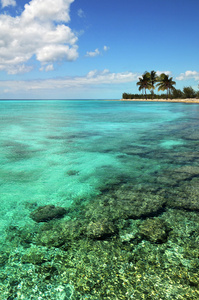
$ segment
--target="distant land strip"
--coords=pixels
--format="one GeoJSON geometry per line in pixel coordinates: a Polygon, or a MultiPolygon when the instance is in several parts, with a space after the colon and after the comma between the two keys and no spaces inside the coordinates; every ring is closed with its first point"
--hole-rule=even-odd
{"type": "Polygon", "coordinates": [[[118,101],[137,101],[152,102],[167,102],[182,103],[192,103],[199,104],[199,99],[193,98],[188,98],[186,99],[167,99],[169,100],[165,99],[146,99],[148,100],[144,99],[121,99],[118,101]]]}

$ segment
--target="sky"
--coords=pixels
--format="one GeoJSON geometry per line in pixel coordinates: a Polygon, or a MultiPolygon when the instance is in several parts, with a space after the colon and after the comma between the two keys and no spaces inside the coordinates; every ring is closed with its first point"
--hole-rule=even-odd
{"type": "Polygon", "coordinates": [[[88,0],[0,0],[0,99],[120,99],[123,92],[130,93],[138,93],[137,80],[145,72],[154,70],[159,74],[166,71],[176,82],[176,89],[183,89],[186,85],[198,90],[199,80],[199,0],[88,0]]]}

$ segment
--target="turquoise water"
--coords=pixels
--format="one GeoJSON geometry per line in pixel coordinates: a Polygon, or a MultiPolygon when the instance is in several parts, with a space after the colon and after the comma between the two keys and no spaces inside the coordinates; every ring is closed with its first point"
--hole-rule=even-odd
{"type": "Polygon", "coordinates": [[[199,264],[199,181],[199,108],[198,104],[104,101],[60,101],[56,101],[0,101],[0,211],[1,215],[0,224],[1,243],[0,262],[0,289],[3,299],[170,299],[199,299],[199,292],[198,268],[199,264]],[[41,206],[52,205],[64,208],[66,212],[63,218],[35,222],[30,215],[41,206]]]}

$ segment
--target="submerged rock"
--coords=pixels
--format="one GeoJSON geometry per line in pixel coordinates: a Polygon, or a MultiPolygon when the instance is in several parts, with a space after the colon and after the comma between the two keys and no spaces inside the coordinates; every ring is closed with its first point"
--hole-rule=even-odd
{"type": "Polygon", "coordinates": [[[46,206],[41,206],[39,207],[30,214],[30,216],[34,221],[39,222],[46,222],[53,219],[57,219],[62,217],[66,214],[66,210],[62,207],[56,207],[53,205],[44,205],[46,206]]]}
{"type": "Polygon", "coordinates": [[[124,215],[124,216],[132,218],[138,218],[153,215],[157,213],[163,209],[165,203],[165,199],[159,195],[158,194],[144,193],[140,193],[126,192],[128,193],[124,193],[124,195],[120,195],[118,199],[119,201],[119,206],[124,215]]]}
{"type": "Polygon", "coordinates": [[[199,167],[197,166],[186,165],[181,167],[163,171],[163,172],[158,175],[157,179],[157,183],[160,183],[165,186],[178,186],[187,181],[189,182],[190,181],[194,178],[199,176],[199,167]]]}
{"type": "Polygon", "coordinates": [[[179,168],[174,169],[173,172],[173,176],[179,178],[177,177],[181,177],[181,180],[185,180],[189,179],[188,180],[195,177],[199,176],[199,167],[197,166],[189,165],[185,165],[187,166],[183,166],[179,168]]]}
{"type": "Polygon", "coordinates": [[[143,222],[139,229],[140,229],[139,231],[140,235],[151,242],[158,243],[162,243],[166,242],[168,234],[168,228],[167,228],[165,223],[159,219],[148,219],[144,221],[143,222]]]}
{"type": "Polygon", "coordinates": [[[149,216],[154,215],[163,210],[166,200],[160,195],[156,193],[149,192],[143,191],[136,191],[129,189],[124,187],[118,188],[109,192],[104,193],[100,195],[98,199],[90,203],[85,214],[87,218],[95,219],[96,220],[103,217],[109,220],[114,221],[120,219],[137,218],[149,216]]]}
{"type": "Polygon", "coordinates": [[[172,162],[172,163],[175,162],[175,164],[180,164],[184,165],[185,161],[187,163],[197,162],[195,161],[199,160],[199,152],[198,154],[196,147],[194,150],[193,147],[191,151],[181,152],[173,152],[171,151],[168,155],[172,162]]]}
{"type": "Polygon", "coordinates": [[[69,176],[74,176],[79,174],[79,171],[75,170],[68,170],[66,174],[69,176]]]}
{"type": "Polygon", "coordinates": [[[34,236],[37,231],[38,230],[37,225],[34,224],[34,226],[27,225],[24,227],[12,226],[8,226],[6,230],[6,240],[13,243],[11,244],[13,245],[17,245],[21,244],[24,248],[29,248],[33,240],[34,236]]]}
{"type": "Polygon", "coordinates": [[[128,155],[132,155],[145,156],[151,152],[151,149],[149,147],[133,146],[129,145],[128,148],[123,148],[122,147],[121,152],[126,154],[128,155]]]}
{"type": "Polygon", "coordinates": [[[195,131],[191,132],[190,132],[186,135],[184,137],[185,139],[190,140],[197,140],[198,142],[199,138],[199,136],[198,127],[195,131]]]}
{"type": "Polygon", "coordinates": [[[172,191],[171,190],[168,196],[168,200],[167,204],[169,207],[182,209],[199,211],[199,189],[198,178],[194,178],[189,182],[185,184],[179,188],[172,191]]]}
{"type": "Polygon", "coordinates": [[[38,233],[35,239],[35,243],[38,245],[40,245],[48,247],[53,247],[58,248],[63,246],[66,242],[66,237],[63,235],[62,230],[60,233],[60,228],[57,228],[57,230],[54,228],[47,230],[43,230],[38,233]]]}
{"type": "Polygon", "coordinates": [[[116,228],[112,222],[106,219],[99,219],[96,221],[91,221],[88,225],[86,229],[86,235],[91,238],[97,239],[101,239],[105,238],[114,234],[116,230],[116,228]]]}
{"type": "Polygon", "coordinates": [[[39,249],[35,248],[32,248],[24,254],[21,259],[21,262],[24,263],[31,263],[35,265],[40,265],[46,261],[45,254],[45,252],[43,252],[39,249]]]}
{"type": "Polygon", "coordinates": [[[7,262],[9,258],[9,253],[1,251],[0,254],[0,267],[4,266],[7,262]]]}
{"type": "Polygon", "coordinates": [[[40,227],[40,231],[38,233],[35,237],[34,242],[38,245],[40,245],[50,247],[61,248],[59,247],[66,249],[71,242],[78,239],[83,236],[84,227],[86,227],[78,220],[52,220],[52,221],[45,223],[40,227]]]}

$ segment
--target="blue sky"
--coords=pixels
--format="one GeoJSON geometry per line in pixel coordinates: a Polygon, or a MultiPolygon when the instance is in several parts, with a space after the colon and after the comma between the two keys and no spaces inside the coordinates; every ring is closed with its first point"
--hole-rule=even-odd
{"type": "Polygon", "coordinates": [[[123,92],[132,93],[138,92],[136,84],[138,78],[146,71],[154,70],[159,73],[166,72],[176,80],[176,87],[181,89],[185,86],[191,86],[198,91],[199,77],[199,19],[198,15],[199,9],[199,0],[117,0],[34,0],[30,1],[20,0],[0,0],[1,4],[0,9],[0,99],[24,98],[47,99],[117,99],[121,98],[123,92]]]}

